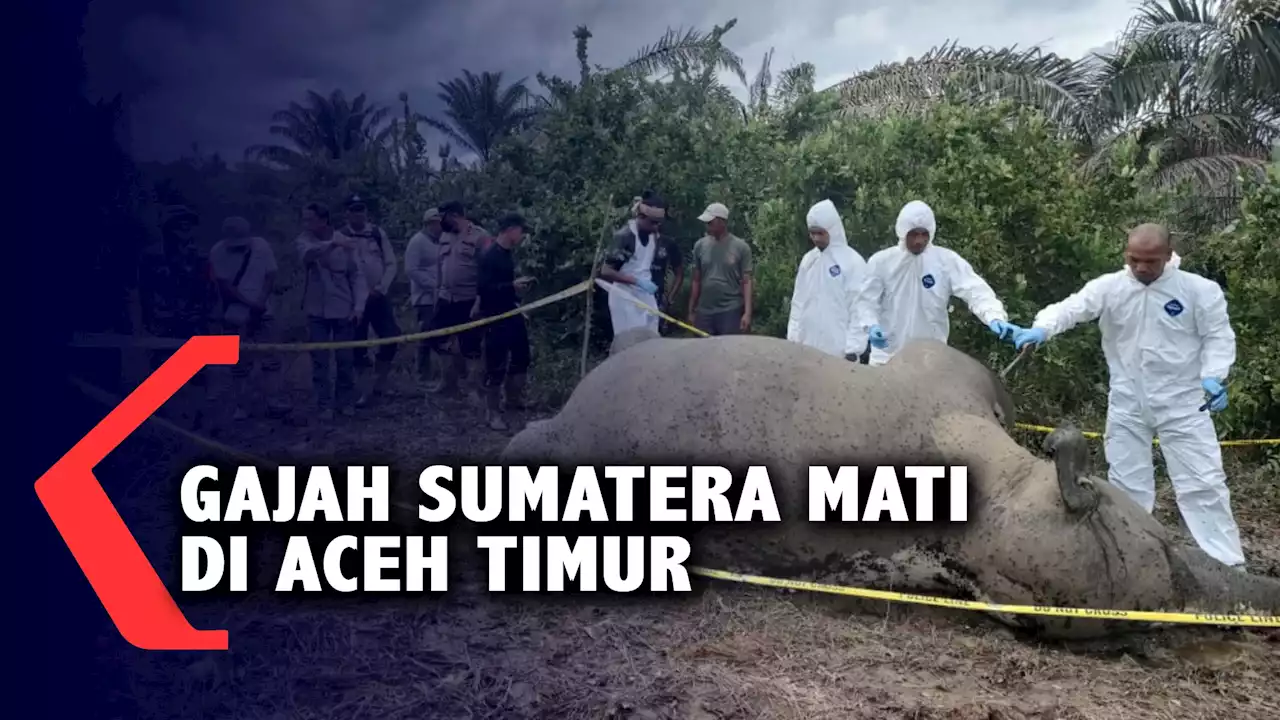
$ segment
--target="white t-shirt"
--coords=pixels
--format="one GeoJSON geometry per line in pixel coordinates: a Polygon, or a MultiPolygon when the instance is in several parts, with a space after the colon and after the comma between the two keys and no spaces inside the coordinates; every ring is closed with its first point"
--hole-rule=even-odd
{"type": "Polygon", "coordinates": [[[245,260],[246,253],[251,253],[245,271],[236,287],[241,294],[248,298],[266,302],[267,309],[265,315],[272,316],[272,304],[269,297],[264,297],[266,275],[278,271],[278,266],[273,250],[267,241],[259,237],[251,237],[247,243],[235,245],[224,239],[217,242],[210,250],[209,260],[214,280],[230,283],[234,280],[245,260]]]}

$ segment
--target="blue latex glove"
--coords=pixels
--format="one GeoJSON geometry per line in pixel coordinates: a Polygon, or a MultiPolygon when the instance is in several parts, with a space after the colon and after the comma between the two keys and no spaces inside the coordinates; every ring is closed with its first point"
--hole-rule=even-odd
{"type": "Polygon", "coordinates": [[[1209,396],[1208,409],[1212,412],[1220,412],[1226,408],[1228,404],[1227,390],[1217,378],[1209,378],[1202,381],[1202,387],[1209,396]]]}
{"type": "Polygon", "coordinates": [[[1018,332],[1022,330],[1020,327],[1001,320],[993,320],[987,327],[1002,340],[1012,338],[1018,332]]]}
{"type": "Polygon", "coordinates": [[[883,349],[887,347],[888,343],[887,339],[883,331],[878,325],[875,325],[870,328],[869,337],[871,345],[876,348],[883,349]]]}
{"type": "Polygon", "coordinates": [[[656,295],[658,291],[658,286],[651,281],[643,279],[637,279],[635,286],[647,293],[656,295]]]}
{"type": "Polygon", "coordinates": [[[1032,343],[1040,345],[1046,342],[1047,338],[1047,333],[1042,329],[1034,328],[1028,329],[1020,329],[1016,330],[1013,336],[1013,340],[1016,349],[1020,350],[1027,344],[1032,343]]]}

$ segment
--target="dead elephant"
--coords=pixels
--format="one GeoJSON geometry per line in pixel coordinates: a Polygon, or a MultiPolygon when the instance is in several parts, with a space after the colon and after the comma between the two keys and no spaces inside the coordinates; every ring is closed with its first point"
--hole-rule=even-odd
{"type": "MultiPolygon", "coordinates": [[[[768,465],[784,522],[747,532],[708,524],[694,536],[696,560],[714,567],[783,576],[801,571],[850,574],[871,587],[971,597],[1001,603],[1100,609],[1280,613],[1280,580],[1230,570],[1197,548],[1178,544],[1154,518],[1107,482],[1085,476],[1086,444],[1080,432],[1061,429],[1045,441],[1052,461],[1026,451],[1006,432],[1013,416],[1011,398],[995,374],[966,354],[935,341],[910,344],[885,366],[862,366],[780,339],[755,336],[727,336],[693,340],[656,339],[637,344],[607,360],[584,378],[558,416],[527,428],[512,439],[503,455],[504,463],[581,464],[596,462],[768,465]],[[874,465],[905,462],[969,464],[970,521],[963,525],[858,526],[806,522],[808,465],[874,465]]],[[[1052,636],[1090,637],[1138,627],[1125,621],[1016,615],[1002,620],[1052,636]]]]}

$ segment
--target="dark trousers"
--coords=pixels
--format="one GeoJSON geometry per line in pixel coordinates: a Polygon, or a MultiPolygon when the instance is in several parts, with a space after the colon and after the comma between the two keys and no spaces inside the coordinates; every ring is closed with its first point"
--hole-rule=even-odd
{"type": "MultiPolygon", "coordinates": [[[[402,335],[395,317],[395,313],[389,300],[385,295],[370,295],[366,303],[365,310],[355,330],[354,339],[367,340],[371,327],[380,339],[402,335]]],[[[378,346],[375,358],[382,363],[390,363],[398,349],[398,344],[393,343],[378,346]]],[[[353,348],[354,363],[358,367],[368,367],[368,348],[353,348]]]]}
{"type": "Polygon", "coordinates": [[[708,314],[700,312],[696,313],[695,327],[713,336],[736,334],[741,334],[741,321],[746,307],[740,307],[736,309],[708,314]]]}
{"type": "MultiPolygon", "coordinates": [[[[312,363],[312,380],[318,404],[323,408],[334,404],[342,406],[351,404],[354,388],[353,352],[351,348],[342,349],[310,351],[312,363]],[[330,352],[336,361],[336,376],[332,386],[329,379],[330,352]]],[[[351,320],[308,317],[309,342],[316,343],[349,341],[353,339],[355,325],[351,320]]]]}
{"type": "MultiPolygon", "coordinates": [[[[421,377],[426,378],[430,371],[431,352],[435,346],[436,338],[430,338],[420,342],[418,347],[417,362],[418,371],[421,377]]],[[[420,332],[427,332],[433,329],[436,306],[432,304],[415,306],[416,313],[420,332]]]]}
{"type": "Polygon", "coordinates": [[[499,387],[509,376],[525,374],[529,368],[531,356],[526,324],[523,315],[517,315],[488,325],[484,342],[485,386],[489,388],[499,387]]]}
{"type": "MultiPolygon", "coordinates": [[[[184,341],[195,336],[212,334],[209,323],[196,320],[173,319],[165,322],[160,322],[148,329],[154,336],[169,339],[174,339],[184,341]]],[[[155,348],[148,351],[148,357],[152,371],[158,370],[179,348],[155,348]]],[[[198,372],[186,385],[201,387],[207,386],[207,377],[205,372],[198,372]]]]}
{"type": "MultiPolygon", "coordinates": [[[[472,322],[470,313],[474,300],[456,301],[442,301],[437,305],[433,329],[442,329],[472,322]]],[[[481,356],[481,347],[484,340],[484,326],[432,339],[437,348],[442,352],[452,337],[456,337],[461,355],[468,360],[478,360],[481,356]]]]}

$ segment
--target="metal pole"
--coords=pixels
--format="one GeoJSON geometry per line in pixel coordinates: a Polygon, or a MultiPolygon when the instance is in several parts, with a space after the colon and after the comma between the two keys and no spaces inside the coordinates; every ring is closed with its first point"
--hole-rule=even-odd
{"type": "Polygon", "coordinates": [[[587,371],[589,345],[595,286],[595,282],[603,244],[609,233],[611,216],[613,205],[613,196],[611,195],[603,213],[605,217],[593,256],[589,279],[588,289],[584,294],[585,299],[584,316],[584,329],[580,363],[580,380],[584,377],[587,371]]]}

